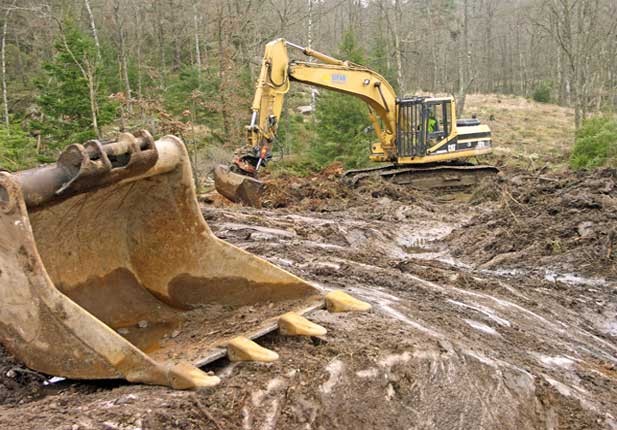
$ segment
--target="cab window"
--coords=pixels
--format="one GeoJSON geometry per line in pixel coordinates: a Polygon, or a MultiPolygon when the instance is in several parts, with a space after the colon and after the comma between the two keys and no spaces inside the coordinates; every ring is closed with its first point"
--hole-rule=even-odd
{"type": "Polygon", "coordinates": [[[443,102],[431,104],[428,108],[428,117],[427,130],[429,139],[436,140],[440,140],[444,138],[449,134],[450,128],[450,101],[445,101],[443,102]]]}

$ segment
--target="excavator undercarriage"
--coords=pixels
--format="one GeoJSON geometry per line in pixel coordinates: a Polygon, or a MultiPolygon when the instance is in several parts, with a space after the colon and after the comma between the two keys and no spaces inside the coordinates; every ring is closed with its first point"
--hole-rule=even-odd
{"type": "Polygon", "coordinates": [[[361,185],[364,181],[377,178],[383,179],[398,185],[408,185],[415,188],[422,189],[460,190],[478,185],[483,179],[493,176],[499,172],[495,166],[458,163],[443,164],[425,165],[410,167],[403,167],[392,164],[364,169],[352,169],[343,173],[342,180],[347,184],[353,187],[361,185]]]}

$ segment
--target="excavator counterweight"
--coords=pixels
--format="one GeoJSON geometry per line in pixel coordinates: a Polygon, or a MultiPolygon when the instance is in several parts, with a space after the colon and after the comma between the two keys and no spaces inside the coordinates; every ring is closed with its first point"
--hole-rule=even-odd
{"type": "Polygon", "coordinates": [[[181,140],[171,135],[155,141],[146,131],[135,135],[124,133],[116,141],[103,144],[97,141],[67,147],[55,164],[15,173],[0,172],[0,342],[30,368],[55,376],[83,379],[123,378],[133,382],[165,385],[180,389],[217,385],[219,379],[200,370],[200,366],[229,354],[231,359],[270,361],[278,356],[250,341],[283,326],[283,333],[322,333],[301,316],[326,305],[320,289],[258,257],[216,238],[204,220],[196,197],[188,154],[181,140]]]}

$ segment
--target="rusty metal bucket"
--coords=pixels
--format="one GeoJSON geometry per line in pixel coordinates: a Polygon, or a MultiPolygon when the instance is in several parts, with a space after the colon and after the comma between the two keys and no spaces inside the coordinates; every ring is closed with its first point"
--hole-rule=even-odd
{"type": "Polygon", "coordinates": [[[259,359],[259,354],[238,354],[253,339],[280,326],[281,315],[293,310],[298,316],[325,304],[317,289],[303,280],[215,237],[203,218],[196,198],[188,155],[182,142],[171,135],[155,141],[144,131],[138,135],[123,134],[114,142],[103,145],[97,141],[67,147],[56,164],[12,174],[0,171],[0,342],[30,368],[52,375],[80,379],[124,378],[130,381],[187,388],[215,385],[219,379],[196,368],[233,352],[236,359],[259,359]]]}

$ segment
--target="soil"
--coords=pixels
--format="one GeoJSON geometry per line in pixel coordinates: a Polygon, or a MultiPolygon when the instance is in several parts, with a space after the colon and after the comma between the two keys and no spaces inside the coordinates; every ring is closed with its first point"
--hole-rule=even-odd
{"type": "Polygon", "coordinates": [[[515,172],[495,186],[477,190],[475,197],[480,201],[484,197],[499,201],[497,209],[474,218],[448,238],[453,254],[481,268],[522,269],[544,270],[550,277],[550,272],[561,273],[569,272],[591,276],[603,276],[617,281],[617,169],[603,169],[590,174],[569,172],[559,175],[549,175],[541,173],[515,172]]]}
{"type": "Polygon", "coordinates": [[[128,384],[121,381],[87,382],[65,381],[44,385],[45,376],[29,371],[0,350],[0,428],[47,429],[444,429],[617,429],[617,285],[615,281],[616,172],[601,171],[591,174],[549,176],[542,172],[510,172],[484,184],[471,195],[420,192],[376,181],[353,191],[338,184],[335,171],[303,179],[281,179],[261,210],[226,203],[214,195],[204,197],[204,216],[216,235],[262,257],[326,289],[342,289],[374,305],[370,313],[348,314],[311,313],[310,319],[329,329],[325,338],[290,338],[271,333],[258,342],[278,352],[281,360],[271,364],[217,362],[205,369],[222,377],[219,387],[195,392],[128,384]]]}

